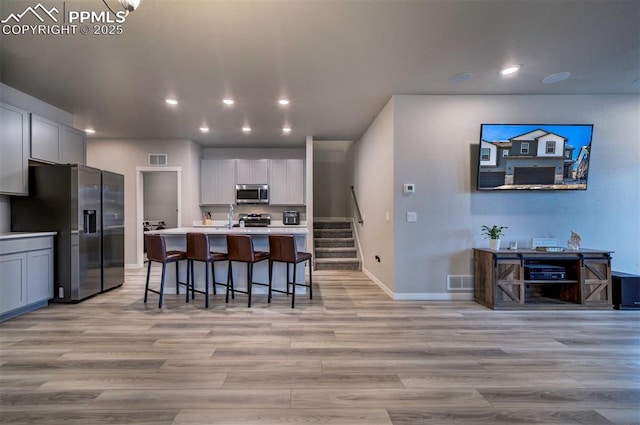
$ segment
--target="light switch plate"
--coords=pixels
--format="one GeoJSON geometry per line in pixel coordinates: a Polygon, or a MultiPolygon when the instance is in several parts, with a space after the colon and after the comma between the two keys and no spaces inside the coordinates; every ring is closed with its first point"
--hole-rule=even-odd
{"type": "Polygon", "coordinates": [[[417,222],[417,212],[407,212],[407,222],[417,222]]]}

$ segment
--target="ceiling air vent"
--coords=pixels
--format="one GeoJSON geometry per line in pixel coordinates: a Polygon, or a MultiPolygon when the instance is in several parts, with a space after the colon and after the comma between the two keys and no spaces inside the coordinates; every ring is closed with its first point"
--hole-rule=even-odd
{"type": "Polygon", "coordinates": [[[167,154],[149,154],[148,157],[148,165],[153,166],[166,166],[167,164],[167,154]]]}

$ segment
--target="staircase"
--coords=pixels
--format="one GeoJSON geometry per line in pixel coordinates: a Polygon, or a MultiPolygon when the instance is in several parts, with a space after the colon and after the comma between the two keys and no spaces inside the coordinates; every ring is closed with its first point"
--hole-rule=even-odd
{"type": "Polygon", "coordinates": [[[314,244],[315,270],[361,270],[361,265],[354,239],[352,226],[350,220],[326,220],[316,219],[314,222],[314,244]]]}

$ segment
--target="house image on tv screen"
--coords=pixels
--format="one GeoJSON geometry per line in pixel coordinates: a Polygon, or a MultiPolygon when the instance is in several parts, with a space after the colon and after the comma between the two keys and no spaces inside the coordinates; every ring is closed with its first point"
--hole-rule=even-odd
{"type": "Polygon", "coordinates": [[[575,127],[585,126],[563,126],[557,125],[537,128],[529,125],[483,125],[481,138],[478,180],[478,189],[586,189],[591,133],[591,126],[588,126],[588,138],[584,131],[576,131],[575,127]],[[577,146],[572,143],[571,136],[578,137],[577,146]],[[523,133],[521,131],[526,129],[531,129],[523,133]]]}

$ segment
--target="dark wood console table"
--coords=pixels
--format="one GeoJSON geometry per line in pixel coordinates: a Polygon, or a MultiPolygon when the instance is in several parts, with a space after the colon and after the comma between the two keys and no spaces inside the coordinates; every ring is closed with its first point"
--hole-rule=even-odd
{"type": "Polygon", "coordinates": [[[605,251],[588,249],[572,250],[565,250],[561,252],[546,252],[528,249],[514,250],[505,249],[497,251],[486,249],[474,248],[474,301],[493,309],[599,308],[612,309],[611,251],[605,251]],[[544,275],[549,270],[549,276],[544,275]]]}

